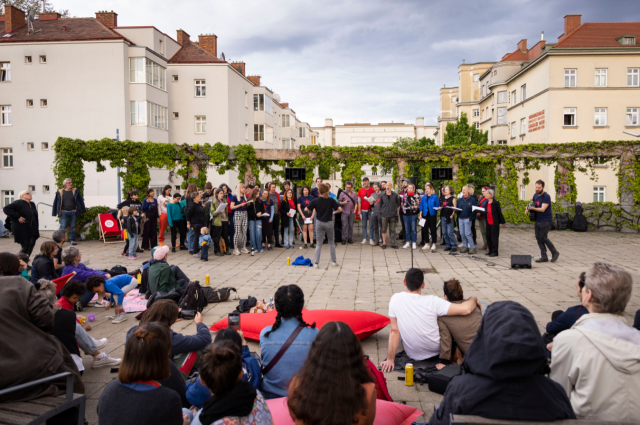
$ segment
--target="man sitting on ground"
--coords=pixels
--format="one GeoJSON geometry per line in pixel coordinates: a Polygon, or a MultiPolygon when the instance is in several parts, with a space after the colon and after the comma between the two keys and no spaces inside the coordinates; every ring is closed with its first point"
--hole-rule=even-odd
{"type": "Polygon", "coordinates": [[[185,286],[189,281],[188,279],[177,266],[170,266],[168,263],[168,254],[171,249],[167,246],[153,248],[153,259],[151,260],[147,269],[147,285],[145,293],[147,299],[157,292],[167,292],[185,286]]]}
{"type": "Polygon", "coordinates": [[[421,296],[422,290],[425,286],[423,271],[412,267],[406,274],[404,283],[407,288],[406,292],[394,294],[389,302],[389,315],[391,323],[391,331],[389,337],[389,345],[387,359],[381,363],[382,371],[387,372],[394,370],[396,353],[401,337],[406,354],[411,360],[418,361],[437,358],[441,352],[440,345],[440,336],[437,318],[441,316],[463,316],[471,314],[475,309],[482,309],[475,295],[460,304],[454,304],[431,295],[421,296]]]}
{"type": "Polygon", "coordinates": [[[552,348],[551,378],[562,386],[568,395],[576,417],[602,421],[640,422],[640,404],[637,399],[640,392],[640,331],[628,326],[623,315],[632,293],[633,281],[631,274],[619,266],[600,262],[592,265],[585,275],[585,285],[582,292],[582,304],[590,313],[579,318],[572,327],[556,336],[552,348]]]}

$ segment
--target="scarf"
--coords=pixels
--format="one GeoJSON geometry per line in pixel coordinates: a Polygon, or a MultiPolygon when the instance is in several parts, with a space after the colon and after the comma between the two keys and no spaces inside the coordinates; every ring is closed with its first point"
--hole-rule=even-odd
{"type": "Polygon", "coordinates": [[[249,382],[239,381],[234,389],[229,393],[222,396],[218,396],[214,395],[204,402],[202,412],[199,417],[200,421],[203,425],[208,425],[220,419],[231,416],[240,417],[246,417],[252,412],[254,403],[257,395],[257,391],[249,382]]]}

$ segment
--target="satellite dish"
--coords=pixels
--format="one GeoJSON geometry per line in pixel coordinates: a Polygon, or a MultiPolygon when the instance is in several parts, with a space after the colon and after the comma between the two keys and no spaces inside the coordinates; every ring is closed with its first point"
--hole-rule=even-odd
{"type": "Polygon", "coordinates": [[[226,60],[225,57],[224,53],[222,51],[221,56],[222,60],[226,60]]]}
{"type": "Polygon", "coordinates": [[[27,16],[28,19],[32,24],[35,18],[35,14],[33,10],[29,10],[27,16]]]}

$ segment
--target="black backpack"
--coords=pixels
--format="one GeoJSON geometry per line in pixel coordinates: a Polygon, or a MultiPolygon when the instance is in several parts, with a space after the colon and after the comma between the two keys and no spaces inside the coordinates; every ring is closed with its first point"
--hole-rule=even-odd
{"type": "Polygon", "coordinates": [[[235,311],[239,312],[240,313],[249,313],[251,308],[255,307],[257,304],[257,299],[254,297],[250,296],[249,295],[247,299],[242,299],[239,301],[239,305],[237,306],[235,311]]]}
{"type": "Polygon", "coordinates": [[[586,232],[588,229],[588,223],[586,217],[584,217],[582,204],[580,202],[576,202],[575,209],[576,216],[573,219],[571,230],[578,232],[586,232]]]}
{"type": "Polygon", "coordinates": [[[557,213],[556,216],[557,226],[557,230],[567,230],[569,221],[569,217],[568,214],[564,213],[557,213]]]}
{"type": "Polygon", "coordinates": [[[231,292],[235,292],[237,297],[237,291],[234,287],[212,288],[208,286],[202,287],[202,288],[202,289],[206,299],[209,303],[214,303],[226,301],[230,298],[231,292]]]}
{"type": "Polygon", "coordinates": [[[188,283],[178,303],[178,307],[184,310],[190,310],[200,312],[207,306],[208,302],[203,290],[198,281],[193,281],[188,283]]]}

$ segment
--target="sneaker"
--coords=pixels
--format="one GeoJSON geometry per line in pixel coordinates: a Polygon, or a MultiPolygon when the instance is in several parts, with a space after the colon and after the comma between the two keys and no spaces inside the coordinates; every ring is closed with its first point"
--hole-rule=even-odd
{"type": "Polygon", "coordinates": [[[375,246],[378,244],[374,242],[372,238],[370,241],[370,245],[375,246]]]}
{"type": "Polygon", "coordinates": [[[267,250],[269,251],[273,251],[273,247],[268,247],[267,250]]]}
{"type": "Polygon", "coordinates": [[[200,257],[200,254],[199,253],[195,253],[194,255],[193,253],[193,257],[198,258],[200,257]]]}
{"type": "Polygon", "coordinates": [[[395,249],[399,249],[399,246],[397,245],[393,245],[392,248],[395,249]]]}
{"type": "Polygon", "coordinates": [[[121,256],[128,256],[128,253],[127,252],[123,252],[122,251],[121,256]]]}
{"type": "Polygon", "coordinates": [[[307,249],[308,248],[306,242],[303,247],[305,249],[307,249]]]}
{"type": "Polygon", "coordinates": [[[77,244],[77,242],[76,241],[71,241],[70,243],[72,246],[76,246],[77,244]]]}
{"type": "Polygon", "coordinates": [[[413,250],[418,249],[416,247],[416,243],[412,243],[412,249],[415,249],[413,250]]]}
{"type": "Polygon", "coordinates": [[[337,262],[331,262],[331,266],[336,267],[338,267],[339,266],[337,262]]]}
{"type": "Polygon", "coordinates": [[[131,260],[135,260],[141,257],[137,255],[135,256],[129,256],[128,259],[131,260]]]}
{"type": "Polygon", "coordinates": [[[433,243],[431,247],[431,251],[434,251],[434,253],[437,249],[437,247],[435,243],[433,243]]]}
{"type": "Polygon", "coordinates": [[[367,239],[363,239],[362,242],[362,244],[366,244],[367,243],[367,239]]]}
{"type": "Polygon", "coordinates": [[[233,255],[241,255],[240,250],[239,252],[236,248],[233,252],[233,255]]]}
{"type": "Polygon", "coordinates": [[[559,257],[559,252],[556,251],[554,254],[552,254],[551,262],[555,262],[559,257]]]}
{"type": "Polygon", "coordinates": [[[92,363],[91,368],[94,369],[105,367],[116,366],[121,363],[121,359],[117,358],[112,358],[106,352],[101,352],[99,355],[95,356],[92,363]]]}
{"type": "Polygon", "coordinates": [[[351,239],[349,239],[348,242],[349,244],[353,244],[353,240],[351,239]]]}
{"type": "Polygon", "coordinates": [[[82,301],[77,301],[75,305],[75,311],[83,311],[82,301]]]}
{"type": "Polygon", "coordinates": [[[346,245],[346,241],[343,240],[341,243],[342,245],[346,245]]]}
{"type": "Polygon", "coordinates": [[[106,338],[99,339],[91,338],[93,342],[96,347],[96,350],[99,350],[103,348],[107,345],[108,341],[108,339],[106,338]]]}
{"type": "Polygon", "coordinates": [[[547,261],[549,261],[547,257],[542,257],[534,261],[537,263],[549,262],[547,261]]]}
{"type": "Polygon", "coordinates": [[[241,251],[243,253],[248,254],[249,252],[250,251],[245,248],[242,248],[241,251]]]}
{"type": "Polygon", "coordinates": [[[315,248],[316,246],[315,242],[314,244],[313,242],[310,246],[310,248],[315,248]]]}
{"type": "Polygon", "coordinates": [[[188,248],[183,246],[181,246],[180,245],[179,250],[183,251],[184,250],[188,250],[188,248]]]}
{"type": "Polygon", "coordinates": [[[382,247],[382,249],[386,249],[386,244],[384,244],[380,247],[382,247]]]}
{"type": "Polygon", "coordinates": [[[315,263],[313,264],[313,268],[319,268],[319,265],[315,263]]]}
{"type": "Polygon", "coordinates": [[[491,253],[490,252],[489,257],[497,257],[499,256],[498,253],[491,253]]]}
{"type": "Polygon", "coordinates": [[[469,249],[469,254],[473,255],[476,254],[476,250],[475,248],[473,249],[469,249]]]}
{"type": "Polygon", "coordinates": [[[428,250],[430,248],[429,244],[424,244],[424,246],[420,249],[424,250],[428,250]]]}
{"type": "Polygon", "coordinates": [[[451,247],[450,252],[453,253],[457,252],[457,248],[455,247],[453,248],[452,249],[451,247]]]}
{"type": "Polygon", "coordinates": [[[139,248],[135,251],[139,253],[145,252],[144,251],[144,249],[141,249],[139,248]]]}
{"type": "Polygon", "coordinates": [[[103,299],[104,300],[99,301],[101,300],[96,301],[94,307],[103,308],[111,305],[110,301],[103,299]]]}
{"type": "Polygon", "coordinates": [[[445,251],[450,251],[453,249],[447,246],[444,250],[445,251]]]}
{"type": "Polygon", "coordinates": [[[172,253],[175,253],[176,251],[175,247],[174,246],[171,250],[172,253]]]}
{"type": "Polygon", "coordinates": [[[408,241],[403,247],[403,249],[408,249],[410,247],[410,243],[408,241]]]}
{"type": "Polygon", "coordinates": [[[123,322],[127,320],[127,318],[126,313],[122,312],[116,316],[116,318],[111,322],[115,324],[123,322]]]}
{"type": "Polygon", "coordinates": [[[460,253],[468,253],[469,251],[470,250],[466,247],[463,247],[460,251],[460,253]]]}

